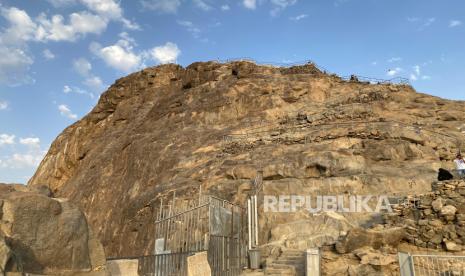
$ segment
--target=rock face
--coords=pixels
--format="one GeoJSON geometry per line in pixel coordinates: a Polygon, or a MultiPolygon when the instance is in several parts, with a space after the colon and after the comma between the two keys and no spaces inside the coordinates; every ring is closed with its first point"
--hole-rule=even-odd
{"type": "MultiPolygon", "coordinates": [[[[465,130],[465,104],[416,93],[410,86],[346,81],[336,76],[323,73],[311,64],[287,68],[260,66],[249,62],[215,63],[193,63],[186,68],[175,65],[164,65],[147,69],[118,80],[101,97],[96,107],[83,119],[69,127],[55,140],[29,185],[33,188],[47,182],[55,197],[67,198],[82,209],[104,245],[109,256],[130,256],[148,254],[153,250],[153,218],[162,197],[168,198],[175,189],[178,197],[188,198],[194,196],[201,185],[203,191],[243,204],[258,169],[263,169],[264,193],[268,195],[293,194],[313,195],[336,194],[404,195],[414,192],[428,192],[440,166],[450,169],[452,159],[461,145],[454,137],[460,137],[465,130]]],[[[289,223],[301,219],[289,214],[268,214],[261,217],[261,243],[269,242],[275,225],[289,223]]],[[[346,217],[354,224],[367,226],[380,219],[378,214],[346,217]]]]}
{"type": "Polygon", "coordinates": [[[48,274],[69,274],[82,273],[101,270],[105,269],[105,256],[102,245],[92,233],[82,212],[66,200],[50,198],[33,190],[20,185],[10,185],[0,184],[0,271],[17,271],[29,273],[48,274]]]}

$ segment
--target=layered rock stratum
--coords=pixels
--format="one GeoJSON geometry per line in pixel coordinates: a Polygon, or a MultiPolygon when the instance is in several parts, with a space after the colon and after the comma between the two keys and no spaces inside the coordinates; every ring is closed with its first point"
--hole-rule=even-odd
{"type": "MultiPolygon", "coordinates": [[[[312,64],[286,68],[267,66],[242,61],[228,63],[206,62],[192,64],[186,68],[176,65],[163,65],[143,70],[118,80],[102,95],[96,107],[85,117],[69,127],[55,140],[36,173],[29,182],[29,186],[48,185],[55,197],[67,198],[83,210],[91,226],[104,245],[107,256],[129,256],[149,254],[154,250],[153,229],[155,213],[161,198],[168,198],[174,190],[179,198],[194,198],[201,187],[204,191],[243,205],[258,170],[263,170],[263,193],[268,195],[293,194],[311,195],[332,194],[362,194],[398,196],[429,191],[440,167],[451,169],[451,161],[462,146],[465,129],[465,103],[443,99],[416,92],[410,85],[361,82],[356,79],[348,80],[321,71],[312,64]]],[[[309,227],[310,231],[329,234],[316,240],[309,232],[291,230],[311,224],[309,214],[267,214],[260,218],[261,244],[272,243],[300,249],[310,245],[301,241],[311,240],[319,245],[334,242],[351,227],[373,225],[382,218],[377,214],[331,216],[332,224],[327,227],[309,227]]]]}

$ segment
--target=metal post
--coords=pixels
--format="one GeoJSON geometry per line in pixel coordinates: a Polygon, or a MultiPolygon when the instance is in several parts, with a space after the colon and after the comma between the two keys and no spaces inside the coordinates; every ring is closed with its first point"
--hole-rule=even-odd
{"type": "Polygon", "coordinates": [[[412,256],[408,253],[403,252],[399,252],[398,255],[399,262],[400,268],[400,272],[401,276],[415,276],[415,273],[413,267],[413,260],[412,256]]]}
{"type": "Polygon", "coordinates": [[[257,199],[257,195],[255,195],[254,198],[254,208],[255,216],[254,220],[255,224],[254,226],[255,234],[255,246],[258,246],[258,214],[257,199]]]}
{"type": "Polygon", "coordinates": [[[247,211],[248,229],[248,246],[249,250],[252,249],[252,226],[251,205],[251,201],[249,198],[247,201],[247,211]]]}

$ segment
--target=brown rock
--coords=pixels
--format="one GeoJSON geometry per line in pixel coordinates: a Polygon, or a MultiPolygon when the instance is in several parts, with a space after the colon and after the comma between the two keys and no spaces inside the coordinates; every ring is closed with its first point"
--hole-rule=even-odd
{"type": "MultiPolygon", "coordinates": [[[[0,197],[3,201],[3,215],[0,220],[0,229],[4,234],[15,257],[13,267],[19,267],[25,272],[43,274],[57,274],[65,272],[85,272],[105,268],[105,256],[102,245],[92,234],[89,228],[84,214],[66,200],[54,199],[32,191],[28,191],[21,188],[22,192],[12,188],[10,192],[0,193],[0,197]]],[[[9,188],[1,184],[3,191],[9,188]]]]}
{"type": "Polygon", "coordinates": [[[400,227],[397,227],[379,231],[367,230],[361,228],[357,228],[350,230],[347,236],[340,242],[336,243],[336,248],[337,252],[342,253],[346,253],[354,251],[356,249],[367,246],[375,249],[379,249],[383,246],[387,246],[396,247],[405,236],[405,230],[400,227]]]}
{"type": "Polygon", "coordinates": [[[12,253],[6,242],[2,236],[0,234],[0,273],[2,273],[2,274],[6,272],[6,266],[11,257],[12,253]]]}

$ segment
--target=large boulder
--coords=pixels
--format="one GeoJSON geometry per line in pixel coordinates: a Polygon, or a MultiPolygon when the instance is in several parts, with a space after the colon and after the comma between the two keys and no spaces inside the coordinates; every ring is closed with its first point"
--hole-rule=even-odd
{"type": "Polygon", "coordinates": [[[0,184],[0,211],[0,235],[4,235],[6,242],[4,245],[0,238],[0,269],[3,263],[8,263],[6,270],[43,274],[53,274],[82,273],[101,270],[105,269],[105,255],[101,244],[92,233],[84,215],[79,209],[66,200],[47,197],[44,193],[38,193],[25,187],[0,184]],[[14,255],[14,259],[9,261],[8,247],[14,255]]]}

